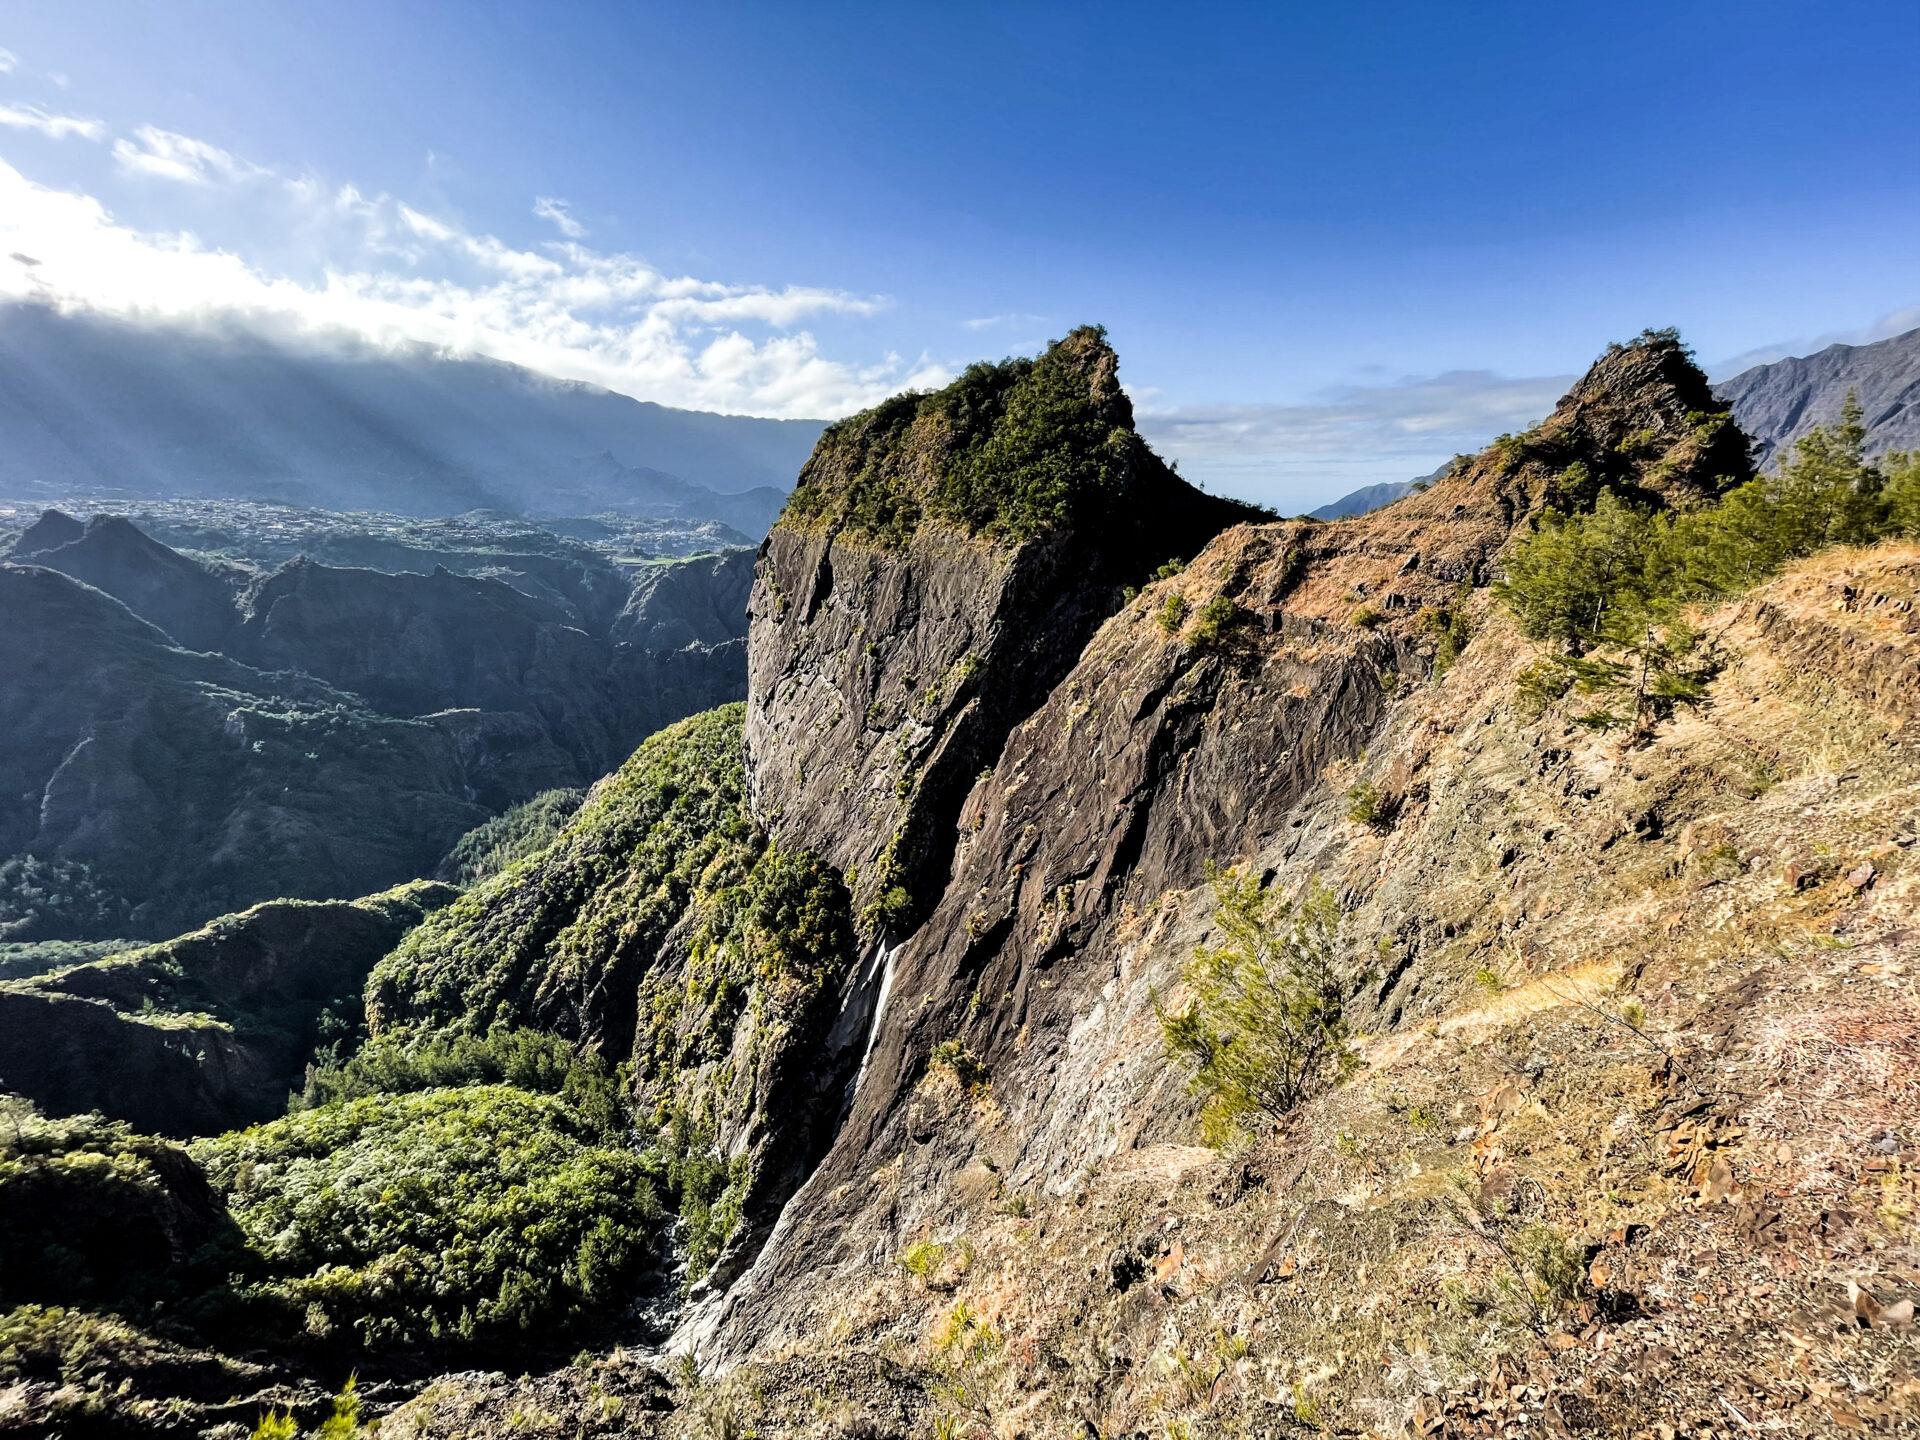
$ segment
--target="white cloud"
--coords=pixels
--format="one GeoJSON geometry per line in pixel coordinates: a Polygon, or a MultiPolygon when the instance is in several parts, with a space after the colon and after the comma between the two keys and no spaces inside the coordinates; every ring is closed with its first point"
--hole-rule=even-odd
{"type": "Polygon", "coordinates": [[[114,141],[113,157],[123,170],[195,185],[208,185],[217,181],[236,182],[267,175],[271,172],[209,143],[147,125],[135,131],[137,143],[124,138],[114,141]]]}
{"type": "MultiPolygon", "coordinates": [[[[424,344],[453,353],[480,354],[663,403],[732,412],[795,417],[834,416],[874,403],[898,389],[943,384],[949,375],[925,358],[860,366],[829,358],[800,323],[814,316],[872,316],[886,300],[817,287],[736,285],[662,273],[636,256],[598,252],[572,241],[525,251],[400,203],[306,176],[232,190],[236,205],[255,205],[317,256],[308,279],[270,272],[189,232],[149,232],[120,223],[96,197],[41,186],[0,160],[0,257],[14,251],[40,263],[0,262],[0,299],[31,299],[159,323],[231,320],[316,338],[343,337],[385,346],[424,344]]],[[[271,174],[217,149],[147,128],[130,169],[199,184],[213,177],[271,174]]]]}
{"type": "Polygon", "coordinates": [[[1337,454],[1424,455],[1453,444],[1477,449],[1500,432],[1521,430],[1546,415],[1574,377],[1506,378],[1484,371],[1457,371],[1388,385],[1334,387],[1310,403],[1185,407],[1142,413],[1142,429],[1186,454],[1337,454]]]}
{"type": "Polygon", "coordinates": [[[542,196],[536,198],[532,213],[537,217],[551,221],[567,239],[577,240],[585,237],[588,232],[584,226],[571,215],[568,202],[560,198],[542,196]]]}
{"type": "Polygon", "coordinates": [[[91,140],[99,140],[105,132],[101,121],[50,113],[33,104],[15,105],[0,105],[0,124],[11,128],[31,130],[53,139],[61,139],[71,135],[91,140]]]}
{"type": "Polygon", "coordinates": [[[18,57],[12,52],[0,47],[0,74],[10,73],[18,67],[18,57]]]}
{"type": "Polygon", "coordinates": [[[1575,377],[1508,378],[1483,371],[1458,371],[1385,385],[1338,385],[1302,403],[1156,408],[1140,402],[1138,425],[1159,452],[1182,462],[1183,472],[1219,490],[1295,513],[1368,484],[1415,479],[1454,453],[1478,451],[1500,433],[1521,431],[1548,414],[1575,377]]]}
{"type": "Polygon", "coordinates": [[[966,319],[961,322],[964,329],[976,331],[1007,326],[1041,324],[1047,323],[1046,317],[1032,314],[1009,313],[994,316],[966,319]]]}

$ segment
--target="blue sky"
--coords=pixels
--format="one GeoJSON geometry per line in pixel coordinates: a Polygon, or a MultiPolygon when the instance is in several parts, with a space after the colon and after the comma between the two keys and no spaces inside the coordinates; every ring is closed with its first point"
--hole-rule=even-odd
{"type": "Polygon", "coordinates": [[[179,322],[234,312],[261,324],[478,349],[664,402],[775,415],[841,414],[904,384],[933,384],[973,359],[1029,349],[1083,320],[1109,326],[1148,433],[1192,475],[1290,510],[1379,479],[1406,478],[1539,414],[1606,341],[1675,323],[1711,367],[1920,325],[1920,5],[1821,4],[827,5],[64,2],[0,5],[0,254],[0,290],[179,322]]]}

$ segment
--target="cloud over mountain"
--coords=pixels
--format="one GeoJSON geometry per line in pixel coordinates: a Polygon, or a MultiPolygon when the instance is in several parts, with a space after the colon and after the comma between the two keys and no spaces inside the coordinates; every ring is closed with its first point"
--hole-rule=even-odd
{"type": "Polygon", "coordinates": [[[1217,488],[1291,512],[1368,485],[1408,481],[1455,453],[1476,451],[1499,433],[1521,431],[1548,414],[1574,377],[1504,377],[1491,372],[1460,370],[1384,384],[1332,386],[1303,402],[1155,408],[1148,400],[1140,405],[1139,428],[1161,452],[1182,461],[1184,472],[1217,488]]]}
{"type": "MultiPolygon", "coordinates": [[[[112,161],[124,180],[162,180],[216,195],[241,228],[271,239],[257,247],[211,243],[193,229],[140,229],[124,221],[95,195],[44,185],[0,159],[0,256],[0,300],[30,300],[137,321],[238,321],[270,333],[342,338],[388,347],[424,344],[454,354],[486,356],[671,406],[779,417],[833,416],[872,404],[900,388],[944,383],[945,369],[888,353],[860,364],[827,355],[805,324],[819,317],[865,317],[887,308],[888,298],[814,286],[737,284],[667,273],[636,255],[595,250],[564,200],[540,196],[533,208],[565,237],[529,250],[383,195],[255,163],[208,141],[145,125],[111,143],[112,161]]],[[[99,122],[49,114],[32,106],[0,107],[0,123],[53,136],[105,137],[99,122]]]]}

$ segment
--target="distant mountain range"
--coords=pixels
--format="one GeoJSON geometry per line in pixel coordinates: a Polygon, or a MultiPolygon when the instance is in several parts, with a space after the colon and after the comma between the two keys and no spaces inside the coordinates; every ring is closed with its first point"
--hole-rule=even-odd
{"type": "Polygon", "coordinates": [[[1835,344],[1811,356],[1790,358],[1749,369],[1714,387],[1718,396],[1732,404],[1736,419],[1754,440],[1756,460],[1764,464],[1787,444],[1816,425],[1836,421],[1848,390],[1857,391],[1868,431],[1867,448],[1873,453],[1920,448],[1920,328],[1882,341],[1856,346],[1835,344]]]}
{"type": "Polygon", "coordinates": [[[1330,521],[1362,515],[1390,504],[1412,491],[1415,487],[1433,483],[1451,468],[1454,461],[1450,459],[1429,474],[1404,482],[1383,482],[1357,489],[1328,504],[1307,512],[1313,518],[1330,521]]]}
{"type": "Polygon", "coordinates": [[[486,507],[532,515],[624,513],[723,523],[757,538],[769,525],[825,422],[773,420],[673,409],[489,359],[451,358],[422,347],[397,352],[367,347],[299,347],[236,329],[154,328],[30,303],[0,306],[0,495],[49,500],[71,495],[266,499],[333,509],[445,515],[486,507]]]}
{"type": "Polygon", "coordinates": [[[49,510],[0,552],[0,941],[172,933],[219,913],[278,896],[337,900],[429,873],[463,832],[540,791],[591,784],[664,724],[744,696],[746,611],[756,552],[745,548],[673,561],[625,564],[567,538],[463,526],[471,542],[420,549],[343,530],[339,547],[361,564],[322,564],[306,553],[269,568],[253,558],[182,554],[118,515],[79,519],[49,510]]]}

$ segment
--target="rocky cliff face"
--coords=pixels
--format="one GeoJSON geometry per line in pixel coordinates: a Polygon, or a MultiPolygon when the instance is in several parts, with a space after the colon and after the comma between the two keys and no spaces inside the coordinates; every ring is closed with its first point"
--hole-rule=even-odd
{"type": "Polygon", "coordinates": [[[1319,878],[1338,891],[1349,965],[1371,974],[1357,1000],[1363,1069],[1260,1144],[1227,1156],[1193,1146],[1181,1076],[1161,1055],[1154,997],[1177,1005],[1180,962],[1219,925],[1206,888],[1177,882],[1088,938],[1097,960],[1063,954],[1027,985],[1026,1034],[952,1002],[929,1028],[978,1046],[979,1073],[912,1065],[882,1083],[896,1098],[858,1163],[822,1167],[835,1185],[803,1189],[767,1253],[806,1261],[749,1278],[721,1338],[759,1335],[729,1354],[756,1358],[731,1389],[750,1424],[861,1349],[891,1355],[901,1367],[867,1406],[914,1405],[913,1379],[959,1385],[975,1413],[1019,1415],[1032,1434],[1125,1433],[1175,1422],[1231,1435],[1313,1422],[1389,1434],[1524,1422],[1572,1431],[1706,1423],[1728,1403],[1789,1433],[1842,1433],[1867,1415],[1895,1425],[1912,1413],[1903,1378],[1913,1342],[1904,1330],[1912,1231],[1880,1198],[1905,1193],[1916,1101],[1903,1077],[1917,1025],[1904,977],[1913,964],[1915,789],[1916,553],[1901,545],[1813,562],[1710,618],[1727,658],[1706,704],[1637,749],[1584,732],[1560,709],[1529,716],[1513,686],[1533,651],[1497,613],[1445,677],[1398,694],[1362,756],[1327,769],[1270,835],[1251,828],[1240,857],[1288,894],[1319,878]],[[1363,780],[1400,797],[1390,820],[1353,820],[1347,795],[1363,780]]]}
{"type": "MultiPolygon", "coordinates": [[[[1172,921],[1165,897],[1199,886],[1206,861],[1226,863],[1286,849],[1303,823],[1301,804],[1367,753],[1432,669],[1437,645],[1428,620],[1452,607],[1482,608],[1496,558],[1517,524],[1543,503],[1588,504],[1603,483],[1670,504],[1712,495],[1749,473],[1744,439],[1708,406],[1704,380],[1672,339],[1660,335],[1606,354],[1538,429],[1496,446],[1428,489],[1360,521],[1239,526],[1223,534],[1179,575],[1158,581],[1110,620],[974,783],[943,836],[954,859],[930,918],[903,941],[863,1079],[834,1147],[714,1329],[688,1332],[709,1355],[738,1356],[816,1323],[810,1295],[823,1276],[860,1271],[880,1232],[903,1238],[947,1205],[976,1153],[978,1136],[930,1113],[922,1085],[936,1045],[960,1044],[977,1059],[1018,1136],[992,1154],[997,1185],[1064,1192],[1098,1156],[1181,1134],[1190,1120],[1143,1013],[1139,942],[1172,921]]],[[[812,679],[764,678],[755,652],[755,695],[807,691],[812,679]]],[[[758,773],[764,731],[749,728],[749,763],[758,773]]],[[[826,811],[841,826],[844,798],[826,811]]]]}
{"type": "Polygon", "coordinates": [[[903,397],[830,428],[804,470],[789,507],[764,544],[749,614],[748,786],[755,811],[783,841],[816,844],[847,876],[869,924],[896,937],[931,906],[945,873],[955,817],[978,772],[992,760],[1007,733],[1063,676],[1129,584],[1143,583],[1158,563],[1194,553],[1216,532],[1254,512],[1198,493],[1167,470],[1136,435],[1114,355],[1099,331],[1078,330],[1035,360],[979,367],[939,394],[903,397]]]}

